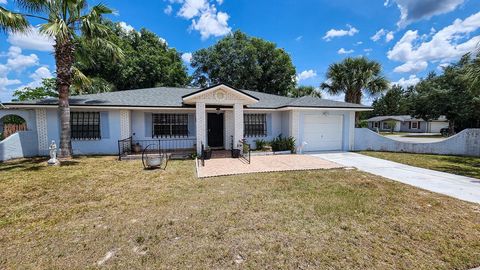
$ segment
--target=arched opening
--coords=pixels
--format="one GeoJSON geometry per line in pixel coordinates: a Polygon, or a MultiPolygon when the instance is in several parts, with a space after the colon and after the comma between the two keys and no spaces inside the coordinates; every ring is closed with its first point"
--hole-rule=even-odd
{"type": "Polygon", "coordinates": [[[0,140],[2,140],[19,131],[26,131],[27,129],[27,124],[25,119],[17,115],[10,114],[12,115],[6,115],[1,118],[0,119],[0,140]]]}

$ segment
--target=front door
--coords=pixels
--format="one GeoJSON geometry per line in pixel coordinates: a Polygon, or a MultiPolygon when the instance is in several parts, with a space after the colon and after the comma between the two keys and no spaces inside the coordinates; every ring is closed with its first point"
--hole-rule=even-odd
{"type": "Polygon", "coordinates": [[[223,148],[224,146],[224,114],[208,113],[207,118],[207,126],[208,146],[209,146],[213,148],[223,148]]]}

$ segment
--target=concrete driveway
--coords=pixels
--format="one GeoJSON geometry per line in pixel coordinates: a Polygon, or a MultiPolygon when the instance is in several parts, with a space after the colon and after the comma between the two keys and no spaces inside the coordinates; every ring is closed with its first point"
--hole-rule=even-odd
{"type": "Polygon", "coordinates": [[[310,155],[334,162],[342,165],[352,167],[393,180],[428,190],[471,202],[480,203],[480,179],[461,176],[411,166],[350,152],[336,152],[334,153],[328,153],[308,154],[310,155]]]}

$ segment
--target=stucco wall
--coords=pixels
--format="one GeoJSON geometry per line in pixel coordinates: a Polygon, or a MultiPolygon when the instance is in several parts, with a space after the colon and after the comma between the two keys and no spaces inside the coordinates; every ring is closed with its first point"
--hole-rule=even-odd
{"type": "MultiPolygon", "coordinates": [[[[119,141],[121,136],[120,119],[120,110],[77,110],[79,109],[71,111],[93,111],[100,112],[101,140],[72,140],[72,146],[74,155],[114,155],[118,154],[118,139],[119,141]]],[[[47,109],[47,137],[49,144],[53,139],[59,146],[60,136],[60,121],[57,109],[47,109]]]]}
{"type": "Polygon", "coordinates": [[[354,148],[356,151],[367,150],[381,151],[400,152],[423,153],[454,155],[480,156],[480,129],[467,129],[443,141],[432,143],[412,143],[397,141],[380,135],[366,128],[355,128],[355,143],[354,148]]]}
{"type": "Polygon", "coordinates": [[[37,138],[37,133],[34,131],[21,131],[13,134],[7,138],[0,142],[0,161],[3,161],[16,158],[31,157],[38,155],[37,138]]]}
{"type": "MultiPolygon", "coordinates": [[[[267,136],[255,137],[247,137],[245,138],[252,148],[255,148],[255,141],[258,140],[265,140],[270,141],[282,133],[282,112],[263,111],[259,111],[257,110],[253,111],[249,111],[245,110],[244,112],[245,114],[252,113],[265,113],[266,115],[267,127],[267,136]]],[[[287,119],[283,119],[285,121],[287,121],[287,119]]]]}

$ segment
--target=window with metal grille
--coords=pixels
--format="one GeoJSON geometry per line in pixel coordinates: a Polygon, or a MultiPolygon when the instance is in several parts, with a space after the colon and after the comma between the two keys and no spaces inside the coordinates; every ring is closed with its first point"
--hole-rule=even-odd
{"type": "Polygon", "coordinates": [[[247,137],[262,137],[267,136],[266,114],[244,114],[244,136],[247,137]]]}
{"type": "Polygon", "coordinates": [[[71,132],[71,138],[77,140],[96,140],[101,139],[100,126],[100,112],[71,112],[70,116],[71,132]]]}
{"type": "Polygon", "coordinates": [[[153,124],[152,133],[152,137],[188,137],[188,114],[152,114],[152,126],[153,124]]]}

